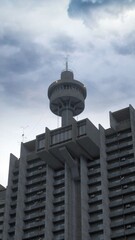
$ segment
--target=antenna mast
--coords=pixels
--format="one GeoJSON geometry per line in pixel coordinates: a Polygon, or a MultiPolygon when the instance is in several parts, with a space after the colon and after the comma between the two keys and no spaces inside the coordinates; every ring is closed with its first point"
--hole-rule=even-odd
{"type": "Polygon", "coordinates": [[[68,58],[69,56],[67,54],[66,59],[66,71],[68,71],[68,58]]]}

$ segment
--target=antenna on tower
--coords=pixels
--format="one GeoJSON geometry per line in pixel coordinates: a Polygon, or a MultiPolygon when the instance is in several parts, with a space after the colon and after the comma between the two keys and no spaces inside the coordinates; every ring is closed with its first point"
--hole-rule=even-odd
{"type": "Polygon", "coordinates": [[[66,59],[66,71],[68,71],[68,60],[69,56],[67,54],[66,59]]]}

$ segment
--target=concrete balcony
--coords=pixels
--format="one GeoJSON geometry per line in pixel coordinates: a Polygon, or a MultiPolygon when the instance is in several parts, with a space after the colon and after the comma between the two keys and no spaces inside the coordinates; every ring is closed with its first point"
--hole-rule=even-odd
{"type": "Polygon", "coordinates": [[[0,208],[0,217],[3,212],[4,214],[4,207],[2,208],[0,208]]]}
{"type": "Polygon", "coordinates": [[[24,220],[27,221],[25,220],[35,219],[45,216],[45,210],[41,210],[31,213],[27,214],[29,215],[25,215],[24,220]]]}
{"type": "Polygon", "coordinates": [[[15,225],[14,227],[10,227],[8,231],[8,233],[12,233],[15,232],[15,225]]]}
{"type": "Polygon", "coordinates": [[[45,231],[46,230],[37,229],[39,230],[34,230],[31,232],[25,233],[23,236],[23,238],[24,240],[30,238],[31,240],[33,236],[34,239],[35,237],[39,237],[40,240],[40,236],[43,236],[45,231]]]}
{"type": "Polygon", "coordinates": [[[89,219],[89,223],[92,223],[97,222],[101,220],[103,220],[103,214],[96,214],[96,217],[95,215],[90,217],[89,219]]]}
{"type": "Polygon", "coordinates": [[[11,186],[12,190],[14,190],[16,189],[17,191],[18,186],[18,182],[14,182],[16,183],[13,183],[12,188],[11,186]]]}
{"type": "Polygon", "coordinates": [[[38,176],[34,179],[28,180],[26,186],[27,187],[31,185],[38,184],[39,183],[40,185],[40,182],[45,181],[46,181],[46,176],[38,176]]]}
{"type": "Polygon", "coordinates": [[[124,213],[122,208],[119,209],[115,210],[114,210],[110,212],[110,218],[112,218],[118,216],[123,216],[124,213]]]}
{"type": "Polygon", "coordinates": [[[117,200],[113,201],[110,202],[110,208],[111,208],[125,204],[129,204],[133,202],[134,202],[134,195],[133,197],[129,196],[129,197],[123,199],[123,201],[121,201],[121,198],[117,200]]]}
{"type": "Polygon", "coordinates": [[[127,214],[132,213],[130,214],[134,213],[135,213],[135,206],[133,206],[129,208],[125,208],[124,210],[124,214],[127,214]]]}
{"type": "Polygon", "coordinates": [[[65,210],[65,205],[61,205],[63,206],[54,207],[53,213],[60,212],[65,210]]]}
{"type": "Polygon", "coordinates": [[[111,228],[116,228],[120,226],[131,224],[134,224],[135,220],[135,216],[132,216],[132,217],[126,220],[124,219],[113,221],[111,224],[111,228]]]}
{"type": "Polygon", "coordinates": [[[135,167],[129,167],[131,168],[121,169],[119,167],[118,171],[116,171],[112,173],[108,173],[108,178],[111,182],[111,179],[118,177],[120,178],[120,176],[128,176],[128,174],[130,178],[130,174],[131,174],[135,172],[135,167]]]}
{"type": "Polygon", "coordinates": [[[135,182],[135,177],[129,177],[127,178],[123,176],[123,178],[122,176],[119,180],[112,182],[109,183],[109,189],[119,187],[124,185],[129,184],[132,182],[132,183],[135,182]]]}
{"type": "Polygon", "coordinates": [[[132,227],[128,229],[128,225],[126,231],[125,229],[125,234],[131,236],[129,235],[133,235],[134,237],[135,231],[135,227],[130,226],[132,227]]]}
{"type": "Polygon", "coordinates": [[[16,208],[12,209],[11,208],[10,213],[11,215],[16,214],[16,208]]]}
{"type": "Polygon", "coordinates": [[[32,187],[28,189],[26,189],[25,194],[27,194],[34,193],[35,191],[35,193],[46,189],[46,184],[42,184],[35,187],[32,187]]]}
{"type": "Polygon", "coordinates": [[[125,166],[130,167],[128,166],[133,165],[134,161],[133,155],[131,158],[126,158],[128,159],[124,158],[120,161],[120,167],[124,167],[122,166],[127,167],[125,166]]]}
{"type": "Polygon", "coordinates": [[[119,160],[117,162],[109,164],[108,165],[107,169],[110,170],[116,169],[120,167],[126,166],[130,166],[133,162],[134,164],[134,159],[133,158],[129,159],[124,158],[123,161],[119,160]]]}
{"type": "Polygon", "coordinates": [[[116,142],[116,141],[128,138],[132,136],[131,133],[124,133],[122,134],[117,134],[117,136],[115,135],[114,137],[110,138],[107,139],[106,137],[106,144],[113,143],[111,142],[116,142]]]}
{"type": "MultiPolygon", "coordinates": [[[[89,213],[99,212],[97,211],[102,210],[102,204],[99,205],[98,203],[96,206],[90,206],[89,211],[89,213]]],[[[92,218],[89,220],[93,222],[93,218],[92,218]]],[[[97,218],[96,219],[97,221],[97,218]]],[[[102,218],[101,217],[101,219],[102,219],[102,218]]]]}
{"type": "Polygon", "coordinates": [[[12,198],[17,197],[17,193],[19,193],[17,191],[15,192],[12,191],[11,196],[12,198]]]}
{"type": "Polygon", "coordinates": [[[20,176],[17,175],[13,175],[12,180],[12,181],[16,181],[17,182],[18,181],[18,177],[20,176]]]}
{"type": "Polygon", "coordinates": [[[34,171],[28,172],[26,173],[26,177],[29,177],[27,178],[32,177],[36,175],[39,175],[40,178],[41,174],[47,175],[46,174],[46,169],[42,168],[44,169],[40,169],[38,168],[34,171]]]}
{"type": "Polygon", "coordinates": [[[121,208],[116,210],[111,211],[110,213],[110,217],[112,218],[117,216],[121,216],[122,214],[122,216],[128,214],[135,212],[135,207],[132,207],[128,208],[124,208],[126,209],[121,208]]]}
{"type": "Polygon", "coordinates": [[[40,208],[43,208],[45,206],[46,202],[45,201],[41,202],[39,201],[35,201],[33,204],[25,208],[25,212],[33,210],[40,208]]]}
{"type": "Polygon", "coordinates": [[[89,179],[88,181],[88,185],[92,185],[90,186],[97,185],[99,183],[101,183],[101,176],[98,177],[89,179]]]}
{"type": "Polygon", "coordinates": [[[17,200],[12,200],[10,204],[12,206],[16,206],[17,202],[17,200]]]}
{"type": "Polygon", "coordinates": [[[125,234],[124,227],[123,229],[119,229],[115,231],[112,231],[111,235],[111,239],[115,239],[115,240],[119,237],[123,237],[124,240],[125,234]]]}
{"type": "Polygon", "coordinates": [[[94,168],[99,167],[100,169],[100,159],[96,159],[98,160],[95,160],[88,162],[87,167],[91,169],[92,168],[94,168]]]}
{"type": "Polygon", "coordinates": [[[53,203],[57,203],[62,202],[65,200],[65,196],[60,197],[56,198],[55,198],[53,202],[53,203]]]}
{"type": "Polygon", "coordinates": [[[65,192],[65,187],[60,187],[62,188],[57,189],[56,188],[53,192],[54,195],[64,192],[65,192]]]}
{"type": "Polygon", "coordinates": [[[23,231],[33,228],[37,228],[38,227],[45,226],[45,220],[40,220],[40,218],[36,218],[34,222],[27,224],[26,223],[23,230],[25,230],[23,231]]]}
{"type": "Polygon", "coordinates": [[[3,222],[3,216],[4,215],[0,216],[0,222],[3,222]]]}
{"type": "Polygon", "coordinates": [[[90,187],[88,191],[88,194],[93,194],[98,192],[101,191],[101,186],[97,186],[99,187],[90,187]]]}
{"type": "Polygon", "coordinates": [[[97,195],[93,194],[91,196],[90,194],[89,200],[89,204],[92,203],[97,202],[101,200],[102,200],[102,195],[95,196],[97,195]]]}
{"type": "Polygon", "coordinates": [[[27,203],[40,200],[41,199],[46,199],[46,192],[42,191],[40,191],[35,194],[36,195],[31,196],[27,196],[25,199],[25,203],[27,203]]]}
{"type": "Polygon", "coordinates": [[[58,171],[54,172],[54,177],[58,177],[63,176],[64,177],[65,172],[66,171],[62,170],[60,171],[56,172],[58,171]]]}
{"type": "Polygon", "coordinates": [[[107,152],[110,152],[124,148],[127,148],[127,146],[132,146],[133,145],[133,141],[125,141],[127,142],[120,143],[116,143],[115,145],[108,147],[107,148],[107,152]]]}
{"type": "Polygon", "coordinates": [[[58,225],[53,227],[53,232],[58,232],[56,231],[64,230],[65,225],[63,224],[58,225]]]}
{"type": "Polygon", "coordinates": [[[56,216],[53,218],[53,222],[58,222],[64,220],[65,216],[62,214],[63,215],[56,216]]]}
{"type": "Polygon", "coordinates": [[[15,224],[16,219],[15,218],[11,218],[9,221],[9,224],[15,224]]]}
{"type": "Polygon", "coordinates": [[[90,170],[88,172],[88,176],[92,176],[101,172],[100,169],[100,168],[96,169],[90,170]]]}
{"type": "Polygon", "coordinates": [[[107,156],[107,161],[110,161],[117,158],[122,158],[134,153],[132,148],[131,150],[127,150],[115,153],[107,156]]]}
{"type": "Polygon", "coordinates": [[[66,147],[69,152],[73,152],[71,153],[79,158],[82,154],[83,155],[87,157],[95,157],[99,156],[99,132],[97,128],[87,119],[77,122],[74,120],[72,125],[71,125],[53,130],[46,129],[46,134],[37,136],[36,143],[36,154],[42,159],[46,159],[48,165],[49,164],[52,168],[56,169],[61,167],[64,166],[65,161],[64,163],[63,157],[60,151],[61,147],[66,147]]]}
{"type": "Polygon", "coordinates": [[[93,233],[97,233],[102,230],[103,230],[103,225],[101,224],[102,225],[98,225],[94,227],[90,227],[90,231],[89,229],[90,234],[93,233]]]}
{"type": "Polygon", "coordinates": [[[65,238],[64,234],[59,234],[61,235],[55,236],[54,235],[53,240],[64,240],[65,238]]]}
{"type": "Polygon", "coordinates": [[[0,224],[0,232],[3,231],[3,224],[0,224]]]}
{"type": "Polygon", "coordinates": [[[54,185],[54,187],[59,185],[64,184],[65,180],[66,179],[58,179],[60,180],[55,180],[54,185]]]}
{"type": "Polygon", "coordinates": [[[127,185],[124,186],[126,187],[124,190],[124,188],[116,190],[113,191],[109,193],[109,197],[112,198],[118,196],[120,196],[135,192],[135,188],[133,187],[127,187],[127,185]]]}
{"type": "Polygon", "coordinates": [[[130,175],[131,173],[135,173],[135,167],[129,167],[131,168],[122,169],[121,172],[122,175],[130,175]]]}

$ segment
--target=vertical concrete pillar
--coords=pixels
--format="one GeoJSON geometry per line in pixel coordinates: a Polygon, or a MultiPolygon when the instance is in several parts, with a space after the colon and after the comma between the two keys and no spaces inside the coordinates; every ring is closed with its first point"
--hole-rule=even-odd
{"type": "Polygon", "coordinates": [[[81,212],[80,193],[80,181],[75,181],[72,177],[71,170],[67,163],[65,163],[65,240],[70,240],[68,239],[77,240],[81,240],[81,222],[80,220],[81,216],[81,212]]]}
{"type": "Polygon", "coordinates": [[[134,108],[130,105],[129,107],[130,113],[130,118],[131,126],[132,136],[133,146],[134,156],[135,154],[135,112],[134,108]]]}
{"type": "Polygon", "coordinates": [[[67,126],[71,124],[72,124],[73,118],[73,113],[69,108],[68,110],[68,106],[67,109],[63,110],[62,113],[62,127],[67,126]]]}
{"type": "Polygon", "coordinates": [[[27,166],[26,168],[27,160],[27,154],[28,152],[26,148],[22,142],[21,149],[21,154],[19,168],[19,175],[18,184],[17,201],[16,217],[15,234],[15,240],[21,240],[23,236],[23,222],[24,214],[25,202],[24,204],[25,198],[25,193],[26,187],[25,189],[26,179],[26,172],[27,166]]]}
{"type": "Polygon", "coordinates": [[[80,185],[81,189],[81,230],[82,228],[81,236],[81,240],[84,240],[89,239],[89,228],[88,217],[89,219],[88,212],[88,176],[87,171],[88,173],[87,166],[87,159],[86,161],[85,157],[81,156],[80,159],[80,174],[81,184],[80,182],[81,186],[80,185]]]}
{"type": "Polygon", "coordinates": [[[51,168],[47,165],[46,186],[46,207],[45,224],[45,240],[52,240],[53,238],[53,221],[52,223],[53,217],[53,169],[51,168]]]}
{"type": "Polygon", "coordinates": [[[11,199],[11,195],[12,179],[12,173],[15,166],[16,161],[18,161],[18,159],[12,154],[10,154],[10,164],[9,169],[8,182],[8,186],[6,190],[6,197],[5,204],[6,202],[5,209],[4,219],[3,234],[3,240],[7,240],[8,238],[8,232],[9,224],[8,226],[9,221],[10,205],[11,201],[10,197],[11,199]]]}
{"type": "Polygon", "coordinates": [[[100,138],[100,158],[101,176],[101,182],[102,196],[102,200],[103,218],[103,225],[104,233],[103,231],[104,236],[103,239],[106,240],[110,239],[110,226],[109,209],[109,198],[108,187],[107,170],[107,162],[105,140],[105,133],[104,128],[100,125],[99,124],[100,138]]]}
{"type": "Polygon", "coordinates": [[[72,189],[72,181],[71,172],[69,167],[67,163],[65,163],[65,240],[73,239],[72,228],[72,220],[73,222],[72,215],[72,205],[71,207],[72,201],[72,193],[71,195],[72,189]]]}

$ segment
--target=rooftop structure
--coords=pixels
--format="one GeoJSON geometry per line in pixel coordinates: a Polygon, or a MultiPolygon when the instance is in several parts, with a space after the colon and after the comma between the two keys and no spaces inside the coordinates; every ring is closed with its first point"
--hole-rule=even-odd
{"type": "Polygon", "coordinates": [[[72,121],[73,116],[76,116],[80,114],[84,109],[86,94],[86,89],[82,83],[74,79],[74,77],[73,72],[69,71],[70,70],[66,70],[61,73],[61,79],[56,81],[51,84],[48,90],[48,96],[50,100],[50,108],[53,113],[57,115],[62,117],[62,126],[70,125],[69,124],[73,122],[72,121]]]}

